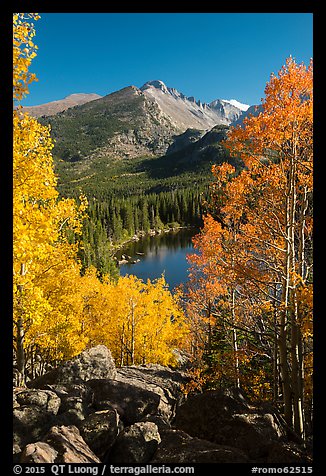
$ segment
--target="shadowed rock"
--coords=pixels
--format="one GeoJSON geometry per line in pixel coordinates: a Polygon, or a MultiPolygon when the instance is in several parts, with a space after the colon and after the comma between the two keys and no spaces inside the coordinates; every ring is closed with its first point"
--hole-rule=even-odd
{"type": "Polygon", "coordinates": [[[177,429],[161,430],[161,436],[162,440],[156,453],[150,463],[239,463],[248,463],[249,459],[244,452],[236,448],[215,444],[209,441],[192,437],[183,431],[177,429]]]}
{"type": "Polygon", "coordinates": [[[152,422],[139,422],[125,429],[118,437],[112,449],[107,458],[107,462],[115,464],[123,463],[126,464],[130,463],[143,464],[149,462],[157,449],[158,445],[161,441],[157,426],[152,422]]]}
{"type": "Polygon", "coordinates": [[[147,415],[157,413],[160,402],[160,396],[155,393],[134,385],[128,383],[106,379],[100,379],[98,380],[92,380],[88,381],[88,384],[92,389],[94,393],[94,407],[100,406],[101,410],[105,408],[105,401],[111,407],[115,408],[119,414],[123,422],[128,425],[137,422],[147,415]]]}
{"type": "Polygon", "coordinates": [[[79,428],[82,436],[91,449],[101,460],[105,454],[110,450],[123,427],[120,421],[118,413],[113,409],[109,409],[107,410],[98,411],[88,416],[82,423],[79,428]]]}
{"type": "Polygon", "coordinates": [[[175,424],[176,426],[194,437],[211,441],[220,445],[225,445],[244,450],[251,458],[256,458],[268,455],[268,445],[279,440],[282,435],[282,432],[274,418],[271,414],[259,413],[259,409],[249,405],[244,401],[239,398],[235,398],[226,392],[218,391],[210,391],[199,395],[192,396],[182,405],[178,409],[175,424]]]}

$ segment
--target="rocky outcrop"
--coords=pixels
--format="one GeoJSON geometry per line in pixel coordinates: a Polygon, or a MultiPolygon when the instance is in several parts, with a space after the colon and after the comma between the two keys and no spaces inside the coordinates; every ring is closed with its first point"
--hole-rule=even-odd
{"type": "Polygon", "coordinates": [[[209,441],[192,437],[188,434],[178,429],[162,430],[161,433],[162,442],[151,463],[157,463],[161,464],[166,463],[246,463],[250,462],[248,456],[242,451],[235,448],[215,444],[209,441]]]}
{"type": "Polygon", "coordinates": [[[83,352],[74,358],[66,362],[57,368],[36,379],[28,385],[34,388],[42,388],[46,384],[78,384],[91,379],[102,378],[116,378],[116,368],[110,351],[103,345],[99,345],[83,352]]]}
{"type": "Polygon", "coordinates": [[[91,449],[101,460],[109,450],[110,451],[123,427],[119,415],[116,410],[112,408],[107,410],[97,411],[89,415],[81,424],[79,428],[82,436],[91,449]]]}
{"type": "Polygon", "coordinates": [[[256,408],[245,404],[219,391],[210,391],[202,394],[191,397],[179,408],[175,424],[179,428],[190,434],[192,436],[211,441],[218,444],[225,445],[241,449],[247,453],[251,458],[255,458],[267,455],[267,445],[276,441],[282,436],[282,431],[271,414],[258,414],[256,408]]]}
{"type": "Polygon", "coordinates": [[[110,463],[117,464],[125,463],[138,464],[148,463],[155,453],[161,440],[160,434],[155,423],[151,422],[140,422],[132,425],[127,428],[121,433],[119,435],[114,445],[107,458],[110,463]]]}
{"type": "Polygon", "coordinates": [[[43,442],[38,442],[36,443],[28,444],[24,449],[21,456],[20,463],[54,463],[59,453],[47,443],[43,442]]]}
{"type": "Polygon", "coordinates": [[[44,441],[57,452],[57,455],[54,462],[73,463],[99,463],[100,461],[98,457],[91,451],[82,437],[77,427],[73,426],[53,426],[45,437],[44,441]]]}
{"type": "Polygon", "coordinates": [[[56,394],[56,393],[50,390],[43,390],[30,389],[26,390],[19,390],[15,392],[15,398],[16,406],[24,407],[27,406],[33,406],[40,408],[49,413],[55,415],[58,413],[61,404],[61,400],[56,394]]]}
{"type": "MultiPolygon", "coordinates": [[[[181,391],[181,385],[188,380],[185,372],[175,371],[159,365],[148,365],[150,366],[126,367],[117,370],[117,380],[141,389],[145,389],[150,392],[155,394],[158,398],[158,406],[154,413],[164,417],[165,419],[170,420],[174,418],[177,405],[181,402],[183,395],[181,391]]],[[[148,413],[153,415],[153,411],[148,413]]]]}
{"type": "Polygon", "coordinates": [[[55,423],[54,415],[41,408],[34,405],[30,405],[17,408],[13,410],[13,427],[14,429],[13,440],[15,447],[15,453],[19,453],[26,444],[41,440],[44,435],[55,423]]]}
{"type": "Polygon", "coordinates": [[[25,463],[99,463],[100,461],[96,455],[91,450],[81,436],[77,427],[73,426],[53,426],[45,436],[43,441],[38,442],[26,445],[20,457],[20,462],[25,463]]]}
{"type": "Polygon", "coordinates": [[[235,389],[210,391],[185,397],[182,392],[182,385],[189,381],[186,373],[158,365],[130,366],[116,370],[110,352],[103,346],[98,346],[82,353],[70,361],[30,383],[30,388],[16,388],[14,392],[14,461],[18,463],[89,463],[104,462],[109,464],[184,463],[265,463],[304,464],[311,463],[310,455],[293,438],[289,438],[289,432],[277,410],[267,405],[252,405],[241,392],[235,389]]]}
{"type": "Polygon", "coordinates": [[[252,405],[246,400],[241,392],[234,390],[233,392],[225,391],[208,391],[198,395],[190,396],[187,401],[179,407],[174,425],[194,437],[212,442],[219,445],[224,445],[241,450],[247,455],[252,462],[266,462],[283,463],[282,458],[291,459],[295,462],[305,463],[307,457],[296,444],[286,445],[287,437],[287,428],[281,422],[276,413],[267,413],[261,407],[252,405]]]}
{"type": "Polygon", "coordinates": [[[127,383],[108,379],[97,380],[92,380],[88,381],[88,384],[92,389],[94,393],[94,407],[97,409],[102,409],[114,407],[120,415],[123,422],[128,425],[136,422],[148,414],[155,414],[158,410],[160,399],[159,395],[144,388],[127,383]]]}

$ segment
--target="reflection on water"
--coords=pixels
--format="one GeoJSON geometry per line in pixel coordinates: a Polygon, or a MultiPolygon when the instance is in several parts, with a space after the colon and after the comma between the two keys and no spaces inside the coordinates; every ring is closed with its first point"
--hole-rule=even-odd
{"type": "Polygon", "coordinates": [[[146,236],[136,242],[130,242],[121,250],[116,255],[119,260],[121,260],[122,255],[128,256],[129,261],[139,261],[134,264],[128,263],[120,266],[120,275],[133,274],[144,280],[159,278],[163,272],[171,290],[176,286],[187,280],[187,272],[189,265],[185,256],[193,251],[192,237],[198,233],[198,229],[193,228],[191,229],[183,229],[176,231],[153,236],[146,236]]]}

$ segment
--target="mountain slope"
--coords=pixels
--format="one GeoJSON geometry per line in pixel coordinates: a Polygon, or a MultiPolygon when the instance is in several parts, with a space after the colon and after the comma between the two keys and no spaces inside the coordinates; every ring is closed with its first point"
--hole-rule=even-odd
{"type": "Polygon", "coordinates": [[[59,190],[64,195],[78,195],[81,191],[89,196],[106,196],[111,195],[118,197],[168,191],[199,186],[207,186],[212,180],[211,168],[213,164],[217,164],[227,161],[239,169],[242,165],[241,161],[235,158],[231,158],[228,151],[220,144],[226,137],[228,126],[218,125],[207,132],[203,131],[188,130],[175,138],[174,146],[170,147],[167,154],[156,157],[136,157],[132,160],[127,158],[107,160],[105,156],[94,158],[89,158],[76,162],[56,161],[56,171],[59,177],[59,190]]]}
{"type": "Polygon", "coordinates": [[[33,106],[27,106],[22,109],[26,111],[33,117],[48,116],[53,115],[75,106],[77,106],[103,97],[94,93],[75,93],[68,96],[63,99],[50,102],[39,105],[33,106]]]}
{"type": "Polygon", "coordinates": [[[263,111],[263,107],[260,103],[260,105],[253,105],[248,108],[240,117],[231,123],[232,126],[243,125],[243,122],[245,118],[252,116],[257,116],[263,111]]]}
{"type": "Polygon", "coordinates": [[[171,142],[173,135],[180,132],[164,114],[153,100],[148,98],[135,86],[129,86],[99,99],[65,111],[53,116],[40,119],[42,123],[51,125],[52,134],[56,141],[54,152],[55,156],[64,160],[73,161],[84,159],[90,157],[133,157],[163,153],[171,142]]]}
{"type": "Polygon", "coordinates": [[[228,102],[218,99],[209,104],[203,103],[200,100],[196,101],[194,97],[188,97],[173,88],[168,88],[161,80],[154,80],[144,84],[140,89],[146,96],[155,100],[165,114],[170,118],[172,123],[177,127],[185,130],[189,128],[198,129],[207,129],[219,124],[223,124],[228,125],[242,114],[241,110],[228,102]]]}
{"type": "Polygon", "coordinates": [[[105,157],[109,160],[119,158],[132,158],[146,156],[156,156],[165,154],[170,145],[174,142],[174,137],[184,132],[190,128],[195,129],[208,130],[217,125],[227,125],[240,117],[243,111],[229,102],[217,99],[210,104],[206,104],[187,97],[173,88],[169,88],[161,81],[150,81],[140,88],[130,86],[93,101],[66,110],[55,115],[40,118],[42,123],[51,125],[52,134],[56,141],[54,155],[58,158],[70,161],[76,161],[88,158],[100,158],[105,157]]]}

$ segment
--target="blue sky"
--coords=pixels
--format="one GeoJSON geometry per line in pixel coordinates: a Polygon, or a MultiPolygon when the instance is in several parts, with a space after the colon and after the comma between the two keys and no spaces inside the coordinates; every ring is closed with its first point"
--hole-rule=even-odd
{"type": "Polygon", "coordinates": [[[236,99],[246,104],[259,104],[264,94],[264,88],[272,72],[277,73],[290,54],[299,62],[308,63],[313,54],[312,47],[312,29],[313,15],[309,13],[105,13],[41,13],[41,19],[37,21],[35,43],[39,46],[38,55],[32,62],[31,71],[37,74],[39,81],[30,85],[30,94],[22,101],[22,105],[34,105],[59,99],[73,93],[83,92],[105,95],[132,84],[140,88],[148,80],[159,79],[188,96],[194,96],[204,102],[210,102],[215,99],[236,99]]]}

